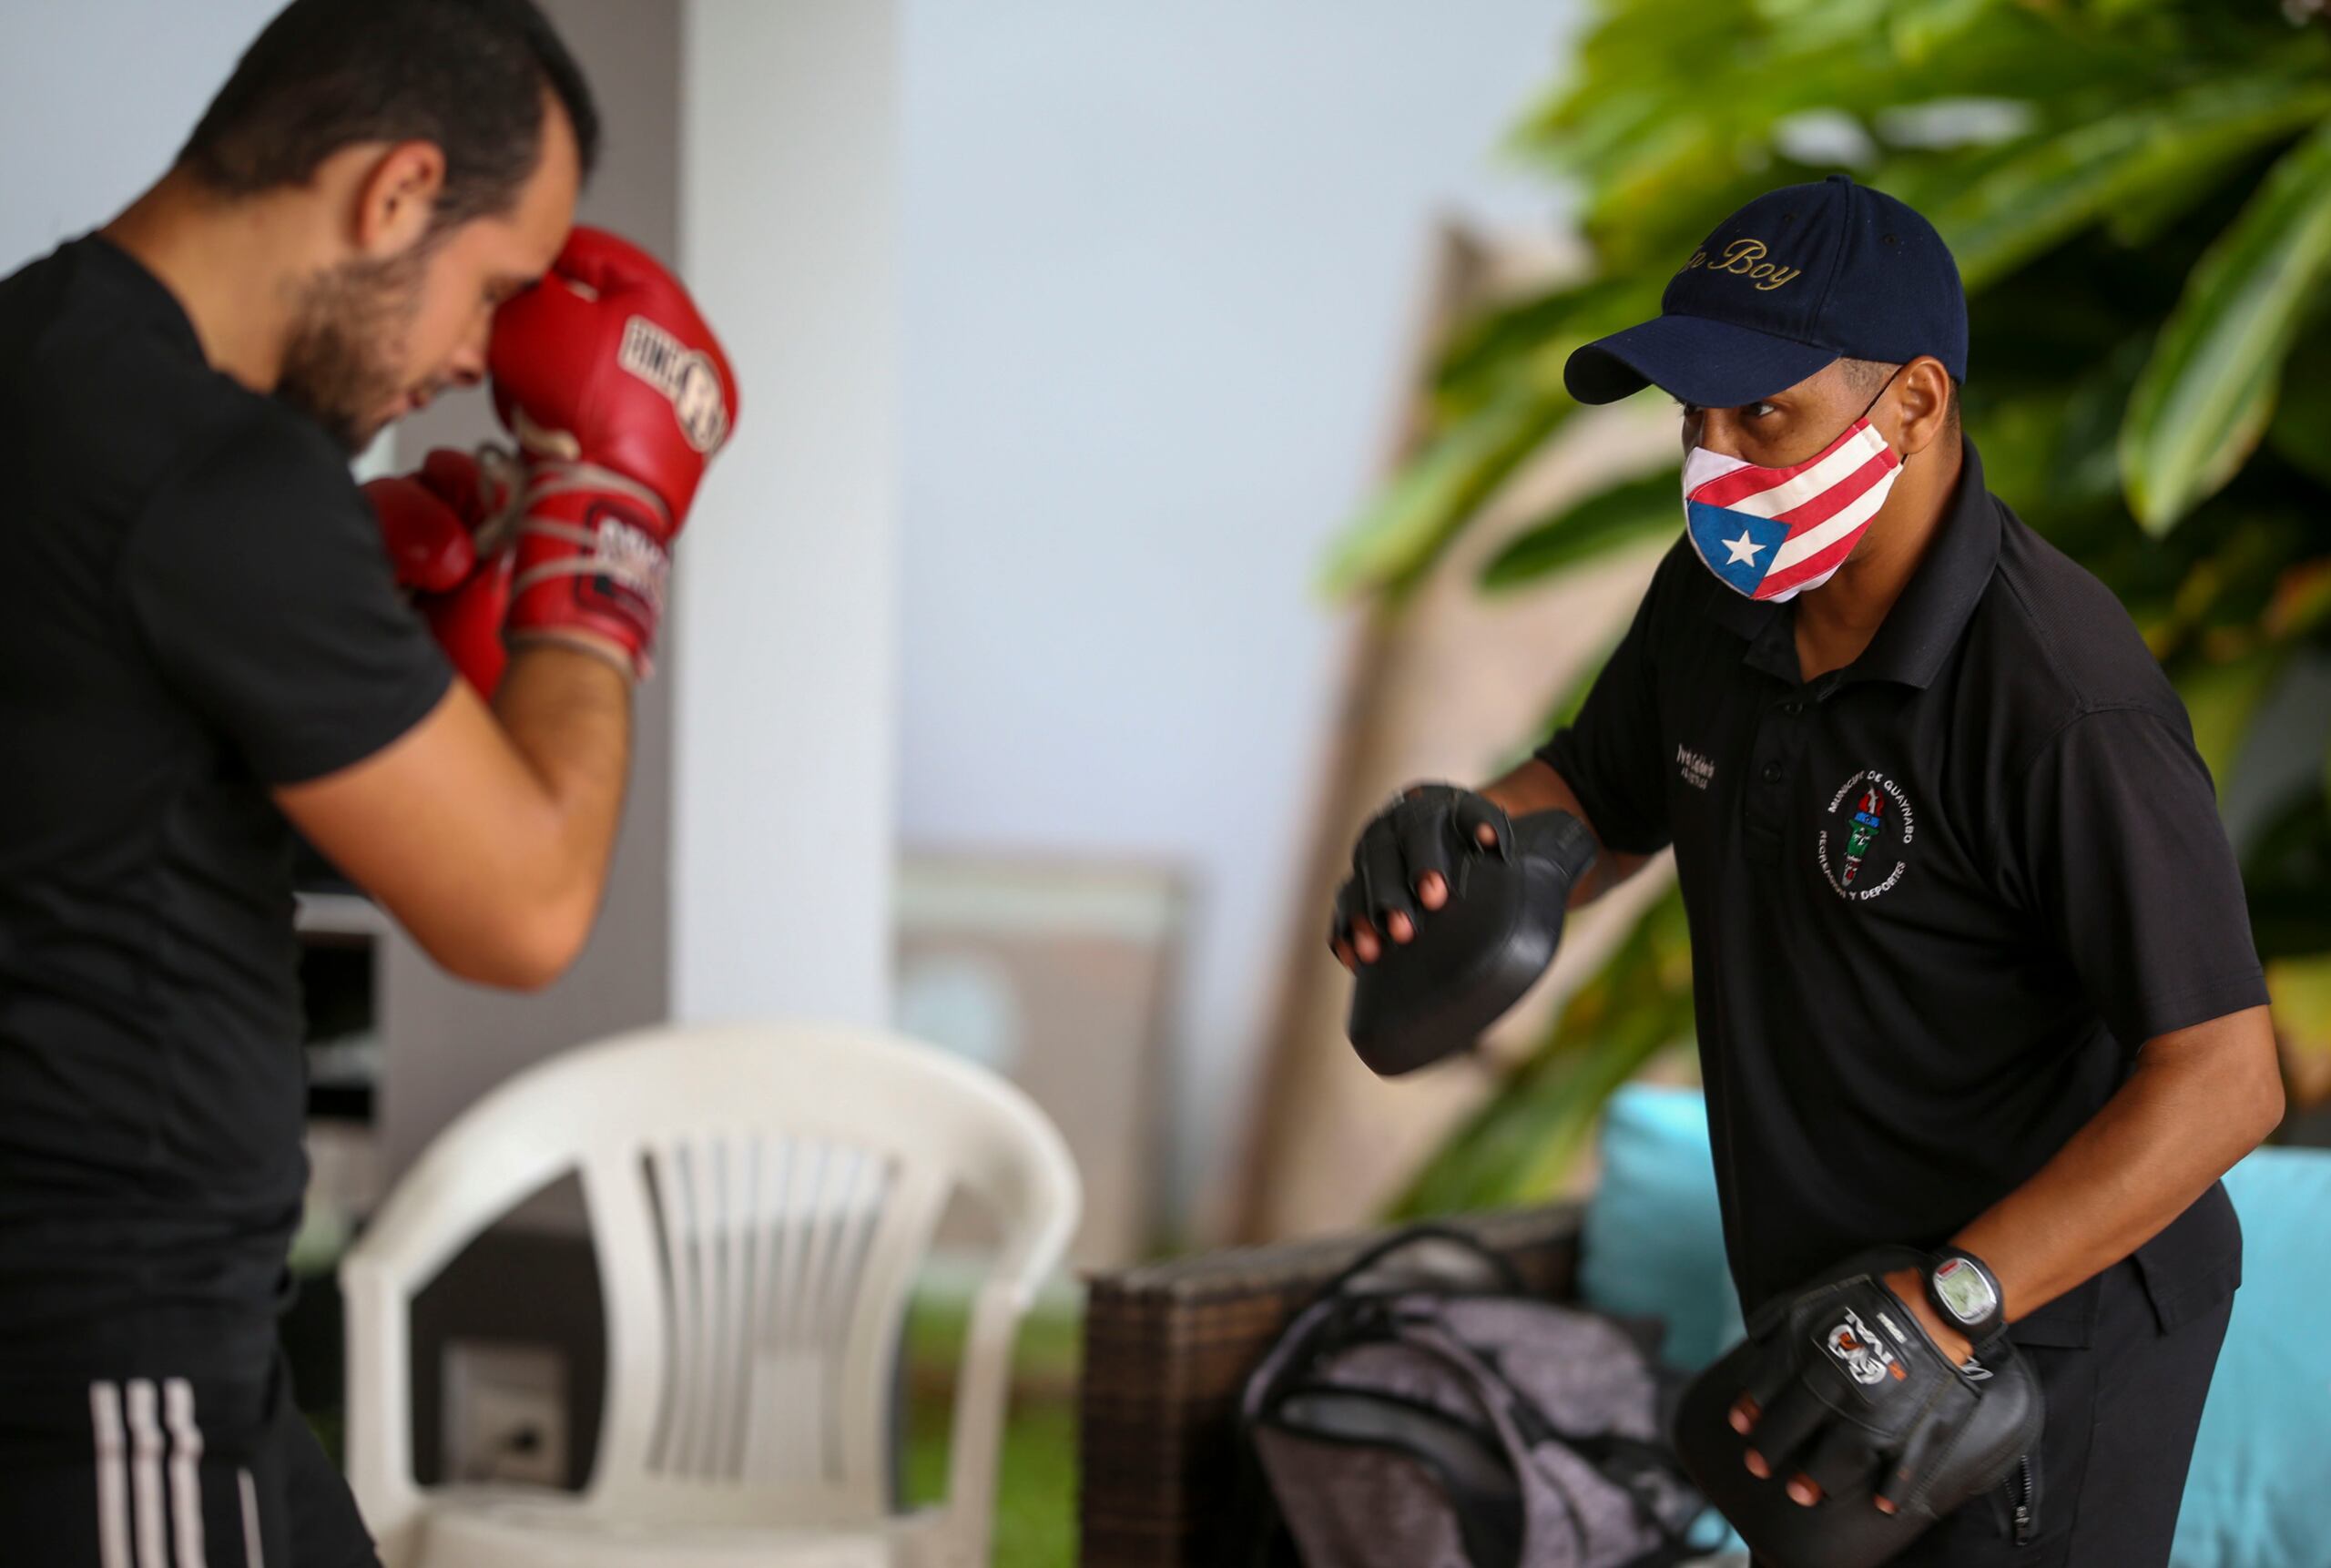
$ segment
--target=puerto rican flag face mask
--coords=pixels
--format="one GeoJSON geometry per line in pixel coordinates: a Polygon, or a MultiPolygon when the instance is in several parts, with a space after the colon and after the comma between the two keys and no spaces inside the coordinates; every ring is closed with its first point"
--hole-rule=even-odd
{"type": "Polygon", "coordinates": [[[1730,588],[1756,601],[1783,602],[1827,582],[1842,565],[1882,505],[1904,462],[1872,425],[1867,412],[1813,458],[1789,467],[1765,467],[1695,445],[1682,469],[1688,536],[1704,564],[1730,588]]]}

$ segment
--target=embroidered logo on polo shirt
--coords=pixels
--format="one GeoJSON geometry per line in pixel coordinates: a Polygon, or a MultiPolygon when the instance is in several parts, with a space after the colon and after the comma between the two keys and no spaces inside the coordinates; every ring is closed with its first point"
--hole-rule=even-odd
{"type": "Polygon", "coordinates": [[[1817,839],[1817,855],[1825,878],[1839,897],[1857,901],[1873,900],[1894,887],[1908,868],[1902,854],[1915,840],[1916,818],[1909,799],[1898,779],[1867,769],[1850,777],[1827,803],[1825,823],[1817,839]]]}
{"type": "Polygon", "coordinates": [[[1681,779],[1688,785],[1705,791],[1710,787],[1715,772],[1715,765],[1708,758],[1689,748],[1678,746],[1676,760],[1681,779]]]}

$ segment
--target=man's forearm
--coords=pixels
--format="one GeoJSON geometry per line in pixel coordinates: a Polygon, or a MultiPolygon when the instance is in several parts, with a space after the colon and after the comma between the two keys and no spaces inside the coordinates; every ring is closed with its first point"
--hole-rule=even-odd
{"type": "Polygon", "coordinates": [[[2000,1279],[2008,1318],[2020,1319],[2118,1262],[2165,1227],[2277,1125],[2283,1110],[2271,1023],[2262,1006],[2155,1038],[2143,1049],[2128,1082],[2039,1172],[1968,1226],[1953,1240],[1986,1261],[2000,1279]]]}
{"type": "Polygon", "coordinates": [[[585,905],[595,910],[610,862],[627,778],[631,725],[631,683],[618,657],[556,642],[531,641],[517,646],[494,705],[495,717],[545,795],[563,852],[555,857],[585,905]]]}
{"type": "Polygon", "coordinates": [[[1595,899],[1637,871],[1648,857],[1617,853],[1609,850],[1573,789],[1558,771],[1541,759],[1532,758],[1479,790],[1513,818],[1545,809],[1562,809],[1580,819],[1594,835],[1598,851],[1593,866],[1573,886],[1568,907],[1576,908],[1595,899]]]}

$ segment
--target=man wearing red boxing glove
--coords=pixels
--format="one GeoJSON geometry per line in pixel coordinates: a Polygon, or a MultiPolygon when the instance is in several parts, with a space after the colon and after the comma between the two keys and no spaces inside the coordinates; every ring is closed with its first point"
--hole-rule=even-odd
{"type": "Polygon", "coordinates": [[[532,989],[555,979],[583,947],[603,893],[628,770],[631,686],[646,666],[671,543],[737,406],[728,366],[681,288],[640,251],[571,225],[598,133],[588,87],[532,0],[294,0],[250,46],[168,173],[113,221],[0,281],[0,464],[15,481],[0,636],[0,1557],[58,1568],[229,1563],[353,1568],[377,1561],[351,1497],[290,1403],[274,1326],[304,1186],[302,1025],[290,874],[295,828],[451,972],[484,984],[532,989]],[[348,475],[349,456],[440,390],[489,377],[524,452],[505,467],[445,453],[366,498],[348,475]]]}
{"type": "Polygon", "coordinates": [[[612,234],[577,228],[544,284],[504,307],[496,321],[491,360],[495,406],[524,453],[527,468],[508,631],[514,641],[563,643],[611,656],[627,671],[645,676],[668,582],[669,551],[713,452],[726,440],[737,412],[736,382],[721,350],[684,290],[650,256],[612,234]]]}
{"type": "Polygon", "coordinates": [[[489,356],[495,406],[524,454],[515,484],[507,464],[447,450],[433,452],[419,473],[367,484],[399,577],[458,670],[489,700],[497,690],[509,642],[561,644],[600,655],[627,674],[645,677],[669,576],[669,551],[711,455],[726,439],[737,415],[737,383],[721,349],[680,284],[650,255],[609,232],[578,227],[542,284],[516,297],[497,313],[489,356]]]}
{"type": "Polygon", "coordinates": [[[514,559],[510,533],[516,501],[514,468],[496,452],[479,454],[439,448],[412,474],[373,480],[363,487],[376,513],[395,576],[458,674],[489,702],[498,689],[508,658],[504,638],[514,559]]]}

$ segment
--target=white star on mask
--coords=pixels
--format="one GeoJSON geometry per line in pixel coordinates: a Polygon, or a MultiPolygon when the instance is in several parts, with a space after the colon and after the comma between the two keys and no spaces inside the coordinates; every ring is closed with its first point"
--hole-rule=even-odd
{"type": "Polygon", "coordinates": [[[1764,546],[1753,542],[1748,533],[1744,529],[1742,535],[1736,539],[1722,541],[1730,553],[1726,565],[1746,564],[1754,565],[1757,554],[1764,546]]]}

